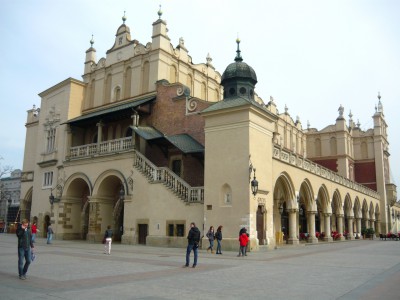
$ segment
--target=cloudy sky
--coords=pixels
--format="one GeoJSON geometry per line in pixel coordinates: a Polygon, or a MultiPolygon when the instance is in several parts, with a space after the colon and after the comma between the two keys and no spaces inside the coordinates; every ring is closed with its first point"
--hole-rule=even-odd
{"type": "Polygon", "coordinates": [[[25,129],[26,111],[34,105],[40,106],[39,93],[69,77],[80,79],[84,68],[85,51],[90,47],[90,40],[93,33],[98,61],[112,47],[117,29],[122,23],[121,18],[125,11],[132,38],[143,44],[151,41],[152,23],[158,19],[157,12],[161,3],[163,13],[162,18],[167,21],[171,43],[176,46],[182,36],[194,63],[204,63],[209,52],[217,70],[222,74],[225,68],[235,57],[237,34],[241,40],[241,47],[243,60],[254,68],[258,77],[256,92],[266,103],[272,95],[282,113],[286,104],[293,119],[299,116],[304,128],[309,124],[319,130],[335,122],[340,104],[344,106],[346,119],[351,109],[355,123],[359,121],[363,130],[371,129],[378,91],[380,91],[389,133],[391,172],[395,183],[400,184],[400,120],[399,111],[400,89],[400,1],[345,0],[327,1],[212,0],[193,1],[185,0],[117,0],[108,1],[98,0],[28,0],[24,1],[2,1],[0,8],[0,30],[2,41],[0,49],[2,64],[0,71],[1,100],[0,155],[3,159],[0,164],[22,169],[25,129]]]}

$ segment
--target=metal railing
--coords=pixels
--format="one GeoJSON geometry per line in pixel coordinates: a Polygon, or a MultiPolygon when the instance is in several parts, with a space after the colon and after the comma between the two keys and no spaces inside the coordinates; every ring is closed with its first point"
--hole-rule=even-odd
{"type": "Polygon", "coordinates": [[[180,197],[183,201],[193,203],[204,203],[204,187],[192,187],[181,178],[174,173],[170,169],[163,167],[157,167],[142,154],[136,150],[134,153],[134,166],[146,176],[150,182],[158,183],[162,183],[180,197]]]}
{"type": "Polygon", "coordinates": [[[123,138],[105,141],[99,143],[95,143],[83,145],[79,146],[71,147],[69,151],[69,158],[72,159],[80,158],[84,158],[97,155],[102,155],[115,153],[122,152],[133,149],[132,136],[123,138]]]}

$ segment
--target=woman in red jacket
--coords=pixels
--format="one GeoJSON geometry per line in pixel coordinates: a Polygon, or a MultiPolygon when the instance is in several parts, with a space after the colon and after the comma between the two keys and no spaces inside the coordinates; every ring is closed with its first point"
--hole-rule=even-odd
{"type": "Polygon", "coordinates": [[[239,236],[240,248],[240,252],[238,256],[238,257],[243,256],[245,256],[246,247],[249,240],[249,238],[245,232],[244,232],[239,236]]]}

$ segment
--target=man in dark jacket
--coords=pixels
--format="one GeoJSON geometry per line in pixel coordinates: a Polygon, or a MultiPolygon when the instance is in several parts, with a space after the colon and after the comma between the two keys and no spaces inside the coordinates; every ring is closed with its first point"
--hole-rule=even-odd
{"type": "Polygon", "coordinates": [[[189,232],[187,237],[188,241],[188,243],[186,255],[186,263],[183,267],[189,267],[190,261],[190,254],[193,249],[194,255],[194,262],[192,266],[194,268],[195,268],[197,264],[198,254],[198,250],[200,238],[200,232],[198,228],[196,226],[194,222],[193,221],[190,225],[191,228],[189,232]]]}
{"type": "Polygon", "coordinates": [[[16,234],[18,238],[18,265],[19,277],[21,280],[25,280],[28,269],[31,262],[31,248],[35,248],[32,241],[32,234],[30,228],[28,227],[29,223],[27,219],[24,219],[18,227],[16,231],[16,234]],[[23,263],[25,258],[25,264],[23,263]]]}

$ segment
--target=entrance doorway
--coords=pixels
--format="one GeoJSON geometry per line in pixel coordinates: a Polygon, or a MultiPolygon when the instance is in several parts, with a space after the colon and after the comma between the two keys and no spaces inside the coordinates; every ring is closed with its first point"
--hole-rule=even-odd
{"type": "Polygon", "coordinates": [[[139,244],[146,245],[146,238],[148,234],[148,224],[138,224],[139,233],[138,242],[139,244]]]}
{"type": "Polygon", "coordinates": [[[265,225],[264,218],[264,207],[260,205],[259,204],[257,211],[256,219],[257,227],[257,237],[259,241],[259,245],[264,245],[265,243],[265,230],[264,223],[265,225]]]}

